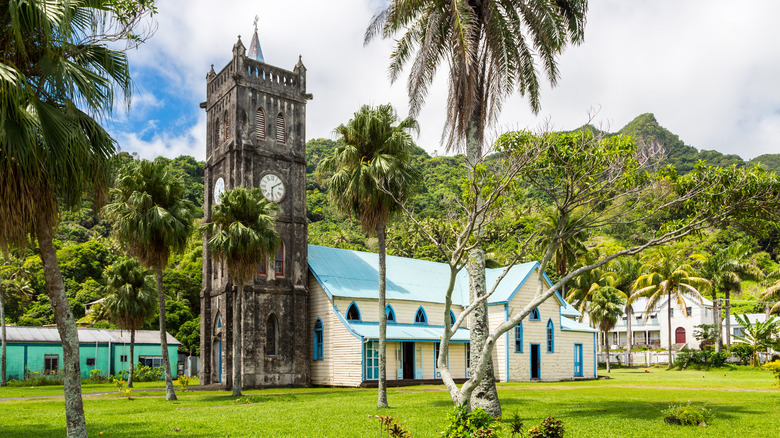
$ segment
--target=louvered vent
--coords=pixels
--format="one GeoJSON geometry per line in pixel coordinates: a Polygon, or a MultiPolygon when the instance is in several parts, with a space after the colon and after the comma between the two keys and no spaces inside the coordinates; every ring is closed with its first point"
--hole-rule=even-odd
{"type": "Polygon", "coordinates": [[[285,121],[282,113],[278,113],[276,120],[276,139],[278,143],[285,143],[286,141],[285,121]]]}
{"type": "Polygon", "coordinates": [[[256,112],[256,140],[264,140],[266,137],[266,133],[265,116],[264,112],[262,108],[258,108],[256,112]]]}

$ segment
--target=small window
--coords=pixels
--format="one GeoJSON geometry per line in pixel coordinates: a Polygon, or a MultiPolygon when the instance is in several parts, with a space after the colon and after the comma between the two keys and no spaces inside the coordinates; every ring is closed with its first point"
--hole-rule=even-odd
{"type": "Polygon", "coordinates": [[[229,123],[229,116],[227,111],[225,111],[224,116],[224,134],[223,141],[227,140],[229,137],[229,128],[230,130],[229,123]]]}
{"type": "Polygon", "coordinates": [[[393,309],[391,305],[387,304],[389,305],[386,305],[386,321],[389,322],[395,323],[396,321],[396,317],[393,309]]]}
{"type": "Polygon", "coordinates": [[[125,363],[128,361],[128,356],[126,355],[120,355],[120,362],[125,363]]]}
{"type": "Polygon", "coordinates": [[[735,336],[744,337],[744,331],[742,327],[734,327],[733,330],[733,335],[735,336]]]}
{"type": "Polygon", "coordinates": [[[424,310],[421,305],[421,307],[417,310],[415,317],[415,323],[418,324],[427,324],[427,317],[424,310]]]}
{"type": "Polygon", "coordinates": [[[515,340],[515,350],[514,348],[515,353],[523,353],[523,327],[521,322],[514,328],[515,340]]]}
{"type": "Polygon", "coordinates": [[[95,366],[95,358],[86,358],[86,366],[95,366]]]}
{"type": "Polygon", "coordinates": [[[554,326],[552,320],[550,320],[552,319],[548,320],[546,332],[547,332],[547,353],[553,353],[554,351],[554,326]]]}
{"type": "Polygon", "coordinates": [[[317,317],[317,321],[315,323],[313,337],[313,360],[323,360],[324,355],[323,350],[324,339],[323,332],[323,325],[321,319],[317,317]]]}
{"type": "Polygon", "coordinates": [[[161,367],[163,363],[161,356],[139,356],[139,363],[144,366],[147,366],[153,368],[161,367]]]}
{"type": "Polygon", "coordinates": [[[257,275],[267,275],[266,260],[266,259],[264,256],[258,267],[257,275]]]}
{"type": "Polygon", "coordinates": [[[348,308],[347,313],[347,320],[352,321],[360,321],[361,319],[359,310],[357,305],[353,301],[348,308]]]}
{"type": "Polygon", "coordinates": [[[277,344],[278,332],[277,334],[278,328],[277,320],[274,314],[271,314],[268,318],[266,322],[266,340],[265,351],[266,355],[275,356],[278,354],[277,344]]]}
{"type": "Polygon", "coordinates": [[[285,120],[283,114],[279,113],[276,119],[276,141],[282,144],[286,143],[286,131],[285,120]]]}
{"type": "Polygon", "coordinates": [[[450,321],[451,325],[453,325],[455,324],[456,318],[454,313],[451,309],[450,311],[450,321]]]}
{"type": "Polygon", "coordinates": [[[266,136],[265,114],[263,108],[257,108],[255,121],[256,123],[256,140],[265,140],[266,136]]]}
{"type": "Polygon", "coordinates": [[[274,263],[274,271],[275,277],[284,277],[284,244],[282,243],[280,247],[276,252],[274,263]]]}
{"type": "Polygon", "coordinates": [[[674,309],[670,309],[669,311],[669,315],[670,317],[674,317],[674,309]]]}
{"type": "Polygon", "coordinates": [[[59,360],[59,355],[44,355],[44,374],[55,374],[58,372],[59,368],[58,364],[59,360]]]}
{"type": "Polygon", "coordinates": [[[221,125],[220,120],[218,117],[215,122],[213,132],[214,142],[215,146],[219,146],[221,143],[221,125]]]}
{"type": "Polygon", "coordinates": [[[688,306],[690,307],[686,307],[686,310],[687,316],[692,316],[692,307],[688,306]]]}
{"type": "Polygon", "coordinates": [[[530,314],[529,320],[540,320],[540,314],[538,308],[534,308],[530,314]]]}

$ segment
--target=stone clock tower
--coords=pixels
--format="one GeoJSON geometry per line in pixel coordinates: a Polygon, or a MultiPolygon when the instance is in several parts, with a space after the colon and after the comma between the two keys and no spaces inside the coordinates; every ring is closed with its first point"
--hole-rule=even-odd
{"type": "MultiPolygon", "coordinates": [[[[240,39],[234,44],[231,61],[218,73],[212,68],[207,75],[207,101],[201,104],[207,115],[204,215],[207,222],[221,192],[240,186],[260,188],[265,197],[278,204],[277,229],[283,241],[283,248],[259,267],[257,280],[245,289],[243,314],[243,382],[245,387],[307,385],[309,380],[310,345],[308,340],[307,265],[307,232],[305,186],[305,131],[306,103],[312,96],[306,93],[306,70],[300,60],[291,72],[264,63],[256,26],[248,54],[240,39]]],[[[206,248],[204,236],[203,265],[203,289],[201,293],[201,383],[230,385],[232,374],[232,310],[236,288],[228,278],[226,266],[213,258],[206,248]]]]}

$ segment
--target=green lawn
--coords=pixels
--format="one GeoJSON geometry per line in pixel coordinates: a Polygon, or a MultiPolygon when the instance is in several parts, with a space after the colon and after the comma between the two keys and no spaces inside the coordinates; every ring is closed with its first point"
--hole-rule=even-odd
{"type": "MultiPolygon", "coordinates": [[[[740,367],[734,370],[705,372],[651,369],[645,374],[642,369],[614,370],[608,380],[558,383],[512,383],[499,385],[499,394],[506,414],[518,412],[527,426],[539,424],[544,417],[551,415],[564,421],[567,437],[777,437],[780,433],[780,389],[771,386],[773,378],[770,373],[740,367]],[[661,411],[673,403],[679,404],[689,402],[705,404],[716,416],[706,427],[669,426],[663,423],[661,411]]],[[[86,397],[84,402],[90,436],[250,436],[273,437],[377,437],[377,421],[369,415],[390,415],[405,422],[415,437],[436,437],[444,427],[446,413],[452,405],[446,393],[437,386],[390,388],[389,397],[392,408],[388,410],[375,409],[376,394],[374,389],[275,389],[246,391],[252,403],[237,403],[227,392],[189,392],[180,394],[180,402],[171,403],[164,400],[164,393],[137,389],[133,400],[123,399],[116,394],[86,397]]],[[[64,435],[64,410],[62,398],[1,401],[0,437],[59,436],[64,435]]],[[[53,394],[61,387],[41,388],[0,388],[0,398],[53,394]]],[[[112,391],[111,385],[85,387],[85,392],[112,391]]]]}

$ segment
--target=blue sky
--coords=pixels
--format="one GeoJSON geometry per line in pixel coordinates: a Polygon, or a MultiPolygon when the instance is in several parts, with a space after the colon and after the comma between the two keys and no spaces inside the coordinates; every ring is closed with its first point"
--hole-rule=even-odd
{"type": "MultiPolygon", "coordinates": [[[[769,0],[742,2],[719,0],[592,0],[584,45],[569,48],[560,58],[561,79],[555,88],[544,86],[541,112],[534,116],[521,96],[509,98],[494,132],[520,128],[572,129],[588,121],[589,114],[595,112],[594,123],[614,132],[641,113],[652,112],[662,125],[678,135],[688,145],[751,158],[764,153],[780,153],[780,52],[776,45],[775,20],[780,14],[780,2],[769,0]]],[[[315,0],[255,1],[158,0],[157,32],[147,43],[129,53],[135,89],[129,111],[119,110],[107,126],[124,150],[144,157],[190,155],[204,159],[205,114],[197,105],[205,99],[205,76],[211,64],[218,70],[227,63],[239,33],[248,48],[255,14],[259,16],[260,41],[267,63],[292,70],[300,54],[307,68],[308,91],[315,94],[307,109],[307,139],[332,136],[333,127],[348,120],[362,104],[392,103],[404,115],[408,107],[404,81],[391,85],[386,75],[391,42],[375,41],[365,48],[362,43],[364,30],[382,0],[315,0]]],[[[444,153],[439,144],[446,98],[446,76],[442,74],[433,86],[419,120],[422,128],[417,143],[430,152],[444,153]]]]}

